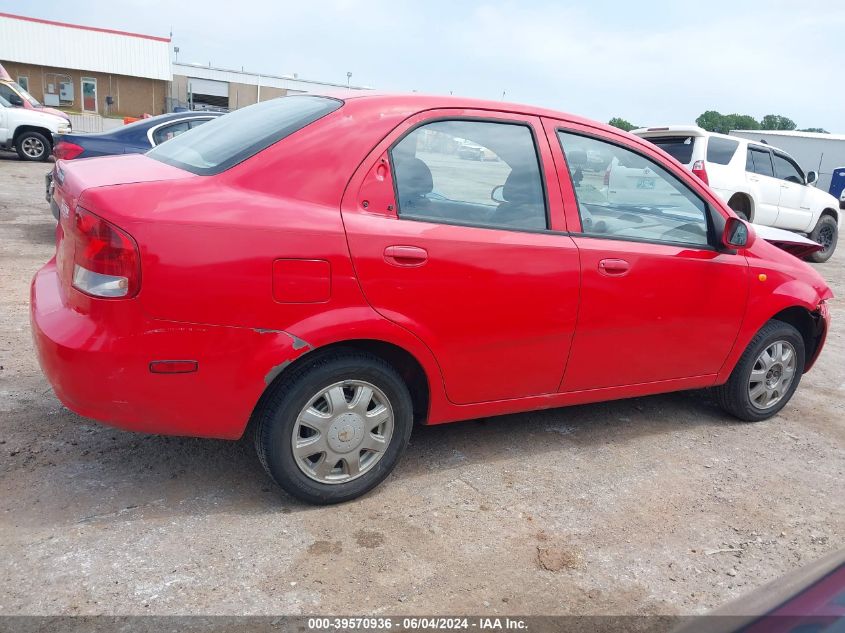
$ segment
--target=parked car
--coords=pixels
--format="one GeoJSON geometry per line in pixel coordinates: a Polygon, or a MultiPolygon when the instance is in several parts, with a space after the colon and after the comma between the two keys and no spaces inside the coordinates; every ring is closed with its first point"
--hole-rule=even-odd
{"type": "Polygon", "coordinates": [[[41,366],[61,401],[78,413],[130,431],[234,439],[251,432],[264,469],[290,494],[312,503],[352,500],[385,479],[405,449],[414,423],[430,424],[687,389],[712,388],[722,409],[743,421],[767,420],[783,408],[820,354],[828,329],[830,288],[812,267],[762,239],[702,182],[651,143],[608,126],[540,108],[455,98],[369,94],[340,99],[305,94],[270,100],[233,112],[139,155],[56,162],[54,197],[61,211],[56,255],[35,275],[31,288],[31,326],[41,366]],[[670,206],[616,204],[570,178],[567,158],[609,148],[626,160],[640,156],[678,195],[670,206]],[[501,161],[472,163],[454,155],[455,139],[467,139],[496,153],[501,161]]]}
{"type": "Polygon", "coordinates": [[[457,153],[458,157],[463,159],[480,161],[493,160],[497,160],[497,156],[489,149],[470,142],[465,142],[458,146],[457,153]]]}
{"type": "Polygon", "coordinates": [[[821,244],[824,248],[809,257],[810,261],[825,262],[831,257],[837,245],[840,217],[838,201],[828,193],[814,187],[819,177],[815,171],[804,172],[795,160],[782,150],[763,144],[736,137],[708,132],[696,126],[665,126],[632,130],[635,134],[650,141],[671,155],[703,180],[740,217],[756,224],[776,227],[809,234],[811,239],[821,244]]]}
{"type": "Polygon", "coordinates": [[[50,108],[43,105],[16,82],[12,78],[0,63],[0,97],[6,100],[13,107],[19,107],[32,110],[37,110],[43,113],[54,115],[64,119],[70,127],[70,117],[64,112],[54,108],[50,108]]]}
{"type": "Polygon", "coordinates": [[[67,134],[58,139],[54,151],[56,158],[68,160],[118,154],[143,153],[155,146],[180,134],[220,116],[217,112],[186,112],[165,114],[139,120],[106,132],[89,134],[67,134]]]}
{"type": "Polygon", "coordinates": [[[55,135],[67,133],[71,129],[66,119],[40,110],[15,107],[5,98],[0,97],[0,149],[15,150],[21,160],[34,161],[45,161],[49,159],[55,135]]]}

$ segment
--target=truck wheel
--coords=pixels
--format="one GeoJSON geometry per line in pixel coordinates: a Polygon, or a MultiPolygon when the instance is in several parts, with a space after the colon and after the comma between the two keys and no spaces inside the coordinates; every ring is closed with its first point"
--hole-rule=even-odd
{"type": "Polygon", "coordinates": [[[836,247],[838,240],[838,225],[836,219],[830,215],[822,215],[819,220],[816,226],[810,234],[810,239],[824,246],[823,250],[810,254],[806,259],[813,262],[819,263],[826,262],[832,255],[836,247]]]}
{"type": "Polygon", "coordinates": [[[27,161],[39,161],[44,162],[48,160],[51,150],[51,145],[47,138],[39,132],[33,131],[27,131],[20,134],[17,138],[15,144],[15,148],[20,159],[27,161]]]}
{"type": "Polygon", "coordinates": [[[723,410],[744,421],[758,421],[768,419],[780,411],[789,401],[800,383],[805,361],[805,349],[802,335],[792,326],[779,320],[771,320],[763,326],[751,341],[725,384],[714,389],[717,402],[723,410]]]}
{"type": "Polygon", "coordinates": [[[393,367],[381,359],[368,354],[350,350],[318,356],[282,379],[264,399],[256,413],[255,445],[259,458],[267,473],[287,492],[298,499],[315,504],[333,504],[353,499],[366,493],[384,480],[394,467],[407,445],[413,424],[412,402],[406,385],[393,367]]]}
{"type": "Polygon", "coordinates": [[[742,194],[736,194],[729,200],[728,205],[735,213],[738,217],[747,222],[750,222],[750,204],[747,197],[742,194]]]}

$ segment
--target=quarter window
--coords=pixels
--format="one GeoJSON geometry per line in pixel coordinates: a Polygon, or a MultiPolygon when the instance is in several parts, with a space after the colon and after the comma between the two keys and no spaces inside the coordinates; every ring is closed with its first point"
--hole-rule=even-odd
{"type": "Polygon", "coordinates": [[[537,230],[547,228],[546,208],[540,168],[532,132],[526,125],[463,120],[434,122],[418,127],[403,138],[390,151],[398,198],[399,216],[435,222],[453,223],[498,228],[537,230]]]}
{"type": "Polygon", "coordinates": [[[723,165],[729,164],[733,157],[739,145],[739,141],[717,137],[710,137],[708,141],[706,158],[707,162],[723,165]]]}
{"type": "Polygon", "coordinates": [[[776,177],[783,180],[803,185],[805,182],[803,174],[794,162],[784,156],[774,153],[773,156],[776,177]]]}
{"type": "Polygon", "coordinates": [[[639,241],[680,243],[698,246],[708,246],[707,205],[680,180],[654,161],[617,145],[593,138],[560,131],[558,135],[564,152],[574,187],[584,235],[639,241]],[[607,170],[596,170],[591,165],[607,163],[607,170]]]}
{"type": "Polygon", "coordinates": [[[769,151],[749,148],[746,167],[746,170],[758,174],[773,177],[774,173],[772,164],[771,155],[769,151]]]}
{"type": "Polygon", "coordinates": [[[174,124],[160,127],[153,134],[154,145],[158,145],[179,135],[189,130],[189,121],[183,121],[174,124]]]}

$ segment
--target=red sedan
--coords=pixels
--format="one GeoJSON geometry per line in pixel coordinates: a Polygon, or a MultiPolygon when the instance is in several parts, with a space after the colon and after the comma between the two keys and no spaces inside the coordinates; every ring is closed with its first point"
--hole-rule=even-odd
{"type": "Polygon", "coordinates": [[[58,162],[54,168],[54,201],[60,210],[56,256],[35,275],[31,291],[31,320],[40,363],[60,400],[77,413],[126,429],[154,433],[237,439],[249,428],[266,471],[290,494],[312,503],[333,503],[357,497],[382,482],[404,452],[414,423],[428,424],[712,386],[721,407],[743,421],[766,420],[785,406],[820,352],[828,329],[830,289],[812,268],[754,234],[699,180],[656,146],[619,130],[555,111],[467,99],[373,94],[342,99],[301,95],[269,101],[223,116],[143,154],[58,162]],[[629,175],[610,186],[592,164],[614,165],[629,175]],[[467,161],[458,154],[468,143],[481,148],[492,160],[467,161]]]}

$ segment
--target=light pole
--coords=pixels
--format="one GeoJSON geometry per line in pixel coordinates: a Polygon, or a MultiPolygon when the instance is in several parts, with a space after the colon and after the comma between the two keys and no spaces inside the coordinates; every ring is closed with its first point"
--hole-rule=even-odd
{"type": "Polygon", "coordinates": [[[179,47],[178,46],[174,46],[175,60],[176,63],[178,63],[178,55],[180,51],[179,47]]]}
{"type": "Polygon", "coordinates": [[[347,79],[347,87],[350,87],[350,83],[352,74],[352,72],[348,72],[346,73],[347,79]]]}

